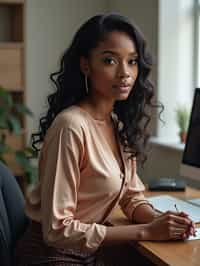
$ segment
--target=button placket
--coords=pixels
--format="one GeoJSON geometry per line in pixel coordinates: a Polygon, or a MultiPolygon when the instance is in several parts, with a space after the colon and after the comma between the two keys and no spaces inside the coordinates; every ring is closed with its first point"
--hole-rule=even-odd
{"type": "Polygon", "coordinates": [[[123,179],[124,177],[124,175],[121,171],[120,173],[120,179],[123,179]]]}
{"type": "Polygon", "coordinates": [[[124,173],[120,172],[120,178],[122,181],[121,188],[119,196],[119,200],[123,197],[124,191],[124,190],[126,187],[128,183],[127,181],[124,173]]]}

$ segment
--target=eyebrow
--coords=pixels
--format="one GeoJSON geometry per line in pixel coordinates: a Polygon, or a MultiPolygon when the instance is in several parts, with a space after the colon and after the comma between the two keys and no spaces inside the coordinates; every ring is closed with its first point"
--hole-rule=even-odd
{"type": "MultiPolygon", "coordinates": [[[[117,52],[109,50],[106,50],[104,51],[100,54],[105,54],[109,53],[110,54],[117,55],[118,57],[119,54],[117,52]]],[[[135,52],[132,52],[128,55],[133,56],[138,56],[138,53],[134,51],[135,52]]]]}

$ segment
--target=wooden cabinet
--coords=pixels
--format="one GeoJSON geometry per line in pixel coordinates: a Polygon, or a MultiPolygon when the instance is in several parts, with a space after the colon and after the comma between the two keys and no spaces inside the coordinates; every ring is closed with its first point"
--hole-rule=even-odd
{"type": "MultiPolygon", "coordinates": [[[[12,93],[14,100],[20,103],[25,103],[25,92],[26,88],[25,83],[25,45],[24,34],[25,0],[0,0],[0,85],[12,93]]],[[[24,117],[20,117],[21,122],[24,129],[22,134],[19,136],[11,135],[7,136],[7,140],[12,147],[16,149],[20,149],[23,148],[26,142],[26,125],[24,117]]],[[[9,164],[10,167],[16,175],[19,175],[21,170],[16,165],[12,158],[9,158],[10,163],[9,164]]]]}
{"type": "Polygon", "coordinates": [[[24,88],[23,75],[23,49],[22,45],[16,44],[8,44],[4,45],[0,45],[0,84],[5,88],[11,91],[20,91],[23,93],[24,88]]]}

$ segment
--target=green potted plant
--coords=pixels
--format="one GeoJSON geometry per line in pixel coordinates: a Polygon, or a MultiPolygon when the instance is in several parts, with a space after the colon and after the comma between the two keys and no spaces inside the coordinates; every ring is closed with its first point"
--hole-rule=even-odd
{"type": "Polygon", "coordinates": [[[32,158],[36,158],[38,156],[31,147],[26,147],[19,149],[14,149],[8,142],[8,134],[18,135],[23,134],[23,129],[22,124],[20,121],[21,117],[26,116],[24,115],[32,116],[32,113],[28,107],[23,104],[14,102],[13,98],[12,93],[6,90],[0,86],[0,160],[6,164],[8,164],[8,155],[12,156],[17,164],[22,170],[24,176],[28,184],[32,184],[36,180],[37,176],[37,169],[32,163],[32,158]]]}
{"type": "Polygon", "coordinates": [[[190,113],[189,108],[185,105],[179,105],[176,110],[176,118],[177,124],[179,128],[179,134],[181,143],[185,143],[186,141],[187,133],[189,122],[190,113]]]}

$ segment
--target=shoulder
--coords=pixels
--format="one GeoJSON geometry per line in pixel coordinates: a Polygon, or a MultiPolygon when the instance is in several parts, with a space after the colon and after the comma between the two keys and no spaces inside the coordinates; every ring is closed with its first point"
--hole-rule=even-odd
{"type": "Polygon", "coordinates": [[[72,134],[77,136],[77,137],[82,139],[84,134],[84,132],[87,127],[87,120],[84,116],[84,114],[80,111],[78,107],[74,106],[72,106],[65,109],[56,116],[50,127],[47,132],[46,139],[48,139],[54,137],[63,135],[64,136],[68,136],[72,134]]]}
{"type": "Polygon", "coordinates": [[[74,106],[69,107],[65,109],[57,115],[52,124],[53,127],[67,129],[76,130],[80,131],[80,129],[84,129],[87,125],[87,120],[83,113],[79,110],[79,107],[72,105],[74,106]]]}

